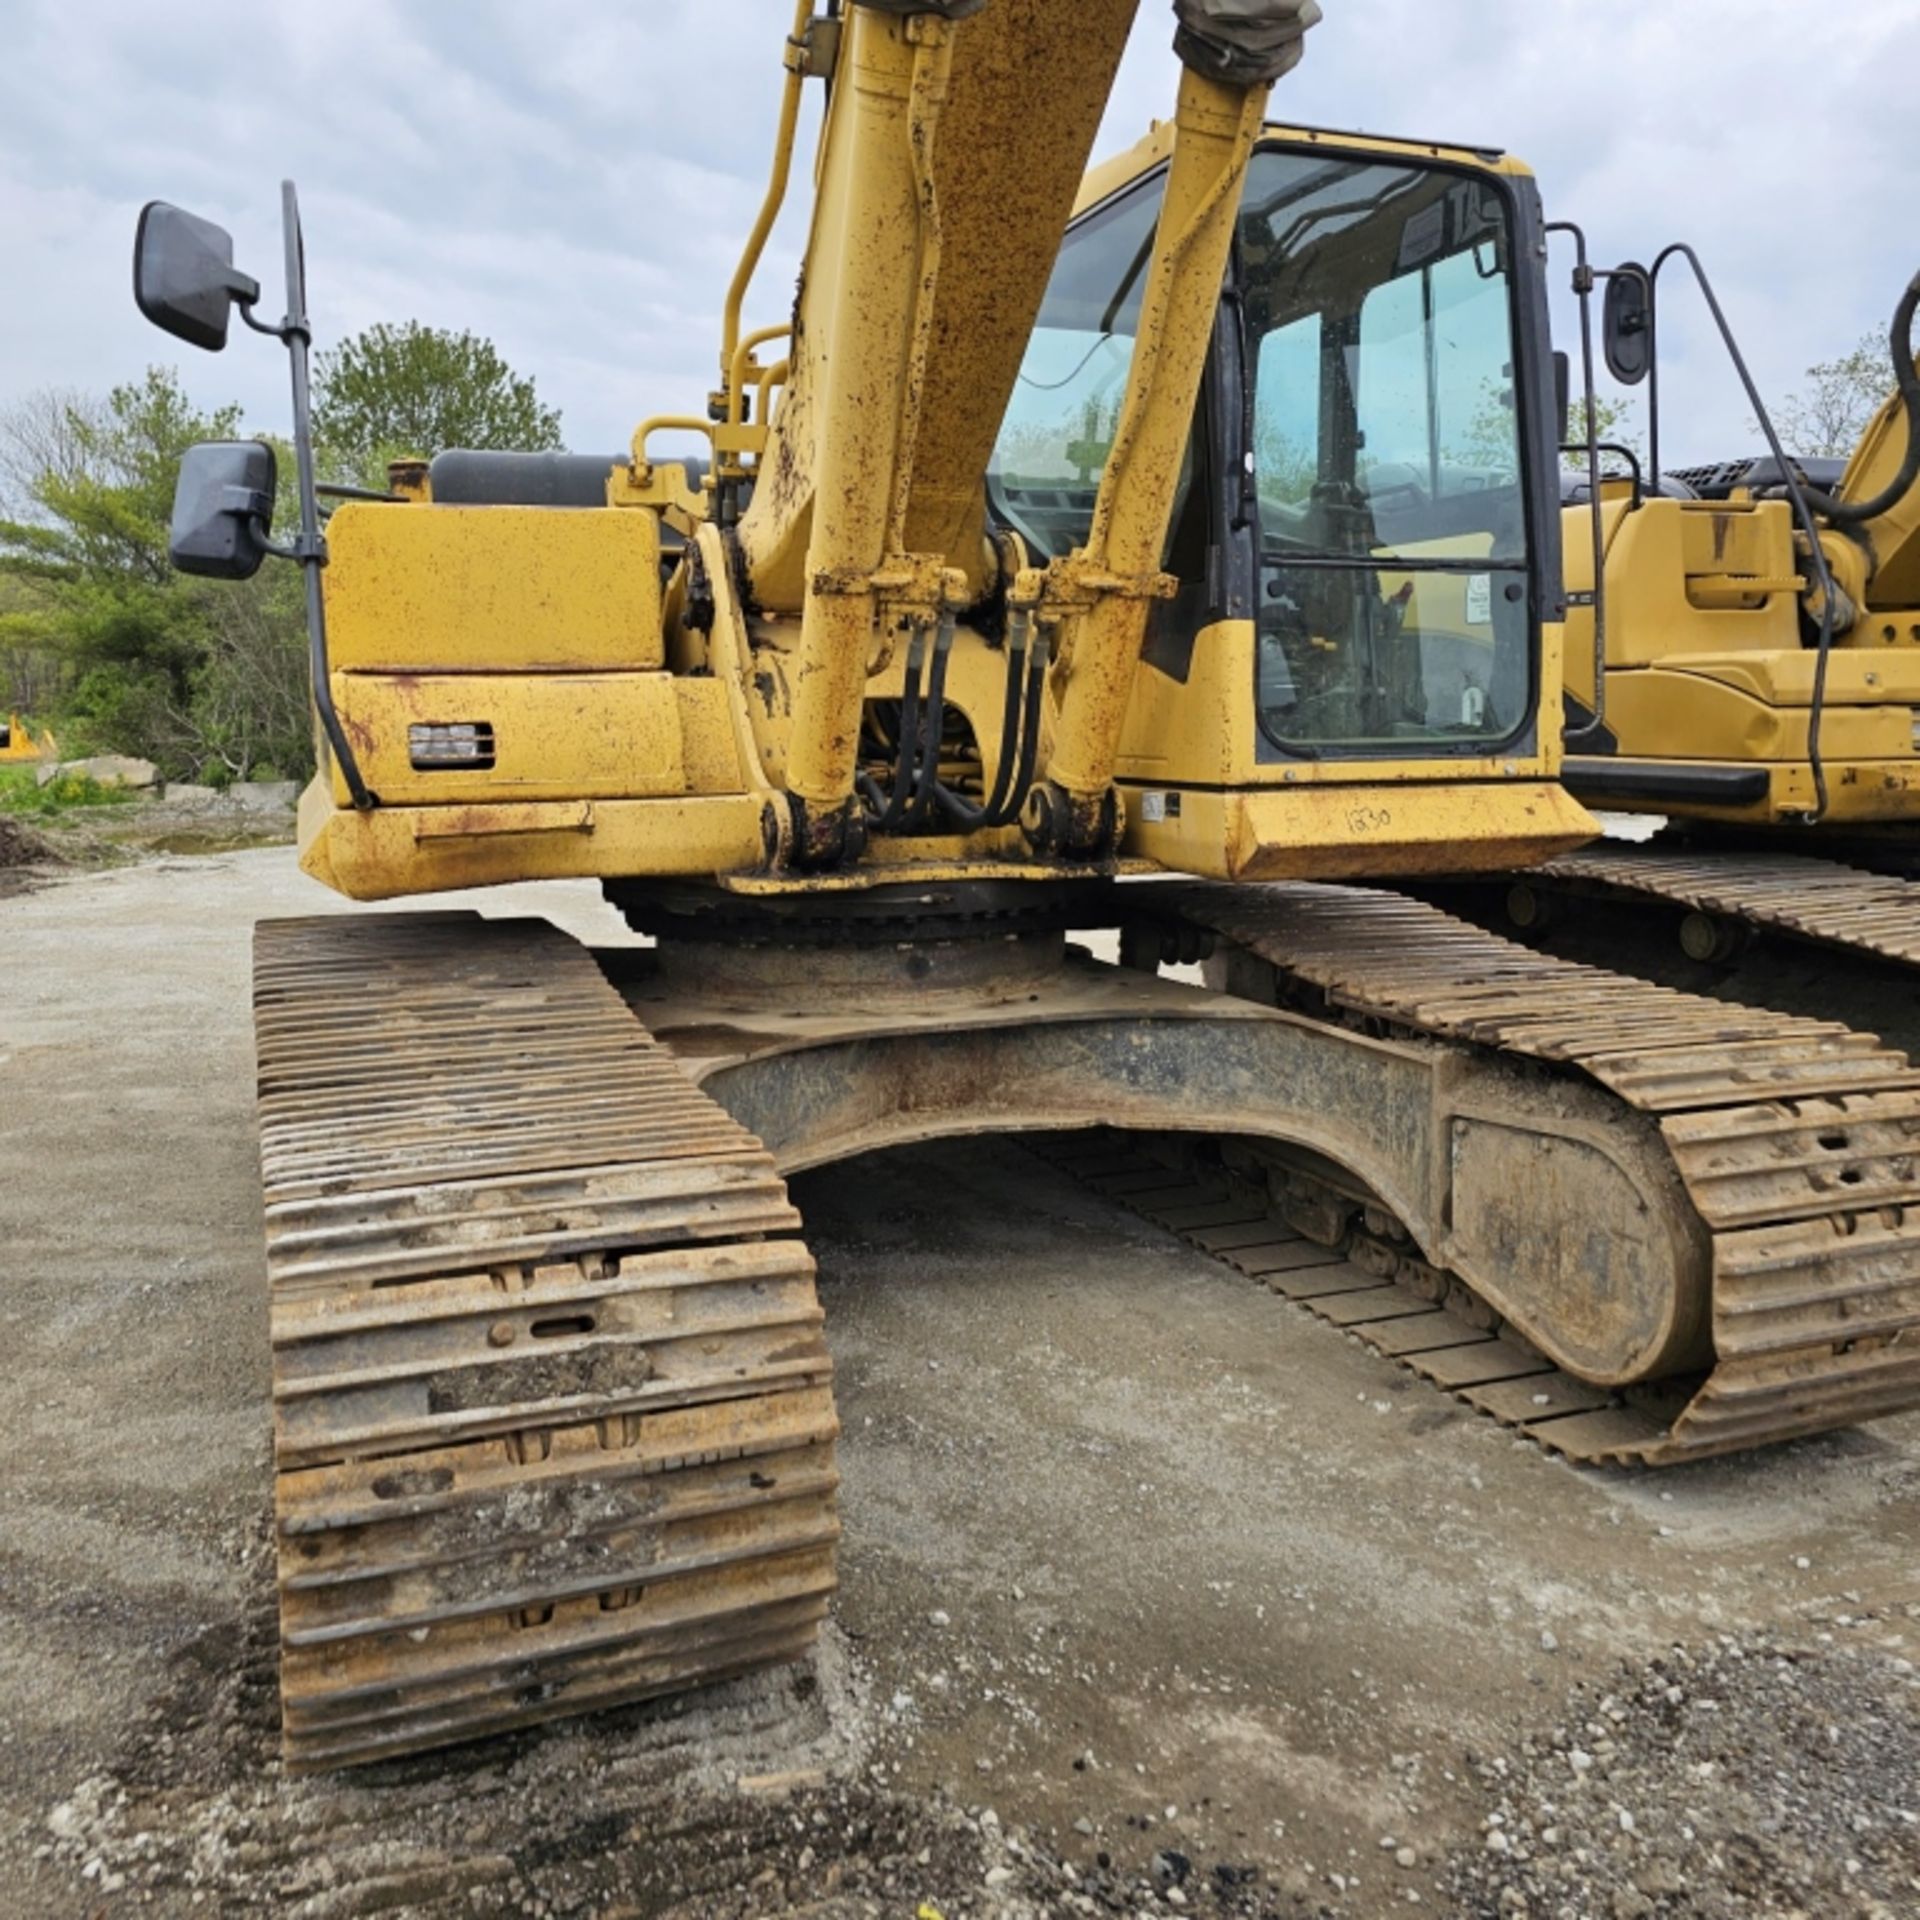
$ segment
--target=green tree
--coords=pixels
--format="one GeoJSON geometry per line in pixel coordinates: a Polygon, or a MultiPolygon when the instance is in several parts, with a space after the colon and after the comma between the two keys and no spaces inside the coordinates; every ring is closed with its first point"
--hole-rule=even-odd
{"type": "Polygon", "coordinates": [[[315,365],[315,428],[329,466],[366,484],[377,484],[387,458],[405,455],[428,457],[448,447],[536,451],[562,448],[560,415],[540,403],[533,381],[515,374],[488,340],[469,333],[430,328],[411,321],[401,325],[378,324],[317,355],[315,365]]]}
{"type": "Polygon", "coordinates": [[[1807,385],[1787,399],[1774,413],[1774,423],[1786,452],[1804,457],[1848,458],[1894,385],[1889,349],[1884,334],[1868,334],[1847,355],[1811,366],[1806,371],[1807,385]]]}
{"type": "MultiPolygon", "coordinates": [[[[1644,453],[1631,407],[1627,402],[1596,393],[1591,401],[1594,436],[1601,443],[1626,446],[1644,461],[1644,453]]],[[[1584,472],[1587,465],[1584,447],[1585,424],[1582,418],[1582,396],[1575,394],[1569,413],[1569,444],[1574,450],[1562,453],[1563,462],[1571,471],[1584,472]]],[[[1603,471],[1619,466],[1617,457],[1602,453],[1603,471]]]]}
{"type": "Polygon", "coordinates": [[[65,742],[151,757],[168,778],[244,776],[270,769],[293,776],[311,764],[300,582],[293,568],[272,564],[241,586],[175,574],[166,555],[172,499],[180,457],[197,440],[235,437],[240,428],[237,408],[197,411],[170,370],[156,368],[98,400],[69,404],[50,435],[48,406],[37,402],[0,413],[0,471],[25,475],[0,531],[0,647],[18,680],[21,663],[55,666],[33,704],[58,721],[65,742]]]}
{"type": "MultiPolygon", "coordinates": [[[[1491,381],[1485,386],[1482,404],[1462,436],[1462,453],[1487,465],[1514,461],[1514,431],[1511,389],[1491,381]]],[[[1596,392],[1591,401],[1595,438],[1601,442],[1627,446],[1644,459],[1632,408],[1628,403],[1596,392]]],[[[1561,457],[1567,470],[1578,473],[1587,469],[1584,447],[1583,395],[1574,393],[1567,422],[1568,448],[1561,457]]],[[[1616,456],[1602,455],[1603,471],[1610,471],[1620,465],[1616,456]]]]}

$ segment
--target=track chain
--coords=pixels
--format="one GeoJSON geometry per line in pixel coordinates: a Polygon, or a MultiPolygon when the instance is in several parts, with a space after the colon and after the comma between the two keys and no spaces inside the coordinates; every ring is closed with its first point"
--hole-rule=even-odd
{"type": "Polygon", "coordinates": [[[1536,875],[1581,890],[1655,901],[1717,917],[1762,932],[1776,933],[1903,966],[1920,966],[1920,882],[1870,873],[1818,857],[1737,852],[1675,851],[1655,845],[1607,843],[1554,859],[1521,877],[1531,881],[1536,875]]]}
{"type": "Polygon", "coordinates": [[[1160,1159],[1134,1136],[1104,1132],[1038,1148],[1044,1156],[1091,1188],[1205,1253],[1505,1425],[1525,1433],[1550,1450],[1583,1460],[1590,1458],[1594,1430],[1562,1437],[1557,1430],[1573,1415],[1606,1414],[1624,1439],[1658,1433],[1658,1425],[1619,1396],[1592,1387],[1553,1363],[1449,1278],[1357,1234],[1331,1248],[1297,1231],[1249,1184],[1222,1168],[1205,1170],[1160,1159]],[[1587,1448],[1567,1443],[1584,1436],[1587,1448]]]}
{"type": "Polygon", "coordinates": [[[371,914],[263,923],[256,932],[254,992],[270,1291],[284,1750],[294,1771],[362,1762],[700,1684],[806,1652],[834,1587],[836,1422],[813,1268],[772,1158],[654,1044],[582,947],[544,922],[483,920],[472,914],[371,914]]]}
{"type": "MultiPolygon", "coordinates": [[[[1251,889],[1205,886],[1141,889],[1140,909],[1181,917],[1253,953],[1322,1000],[1329,1014],[1536,1062],[1592,1079],[1655,1120],[1711,1240],[1713,1368],[1701,1378],[1623,1397],[1584,1386],[1501,1333],[1446,1318],[1448,1306],[1362,1267],[1285,1288],[1331,1318],[1577,1461],[1664,1465],[1845,1426],[1920,1405],[1920,1074],[1906,1058],[1843,1026],[1725,1005],[1539,954],[1393,893],[1300,883],[1251,889]]],[[[1332,1269],[1346,1260],[1284,1231],[1270,1240],[1202,1246],[1250,1270],[1265,1257],[1332,1269]]],[[[1180,1231],[1253,1234],[1257,1220],[1219,1218],[1180,1231]]]]}

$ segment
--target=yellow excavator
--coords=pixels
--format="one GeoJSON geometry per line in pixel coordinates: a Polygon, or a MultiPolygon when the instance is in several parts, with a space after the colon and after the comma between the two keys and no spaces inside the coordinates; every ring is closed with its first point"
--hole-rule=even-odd
{"type": "MultiPolygon", "coordinates": [[[[1558,947],[1594,952],[1622,907],[1670,917],[1684,960],[1716,970],[1736,965],[1756,938],[1820,947],[1833,967],[1920,967],[1920,889],[1910,878],[1920,857],[1920,383],[1914,335],[1920,275],[1903,292],[1890,331],[1893,389],[1848,459],[1802,458],[1781,444],[1720,303],[1693,249],[1681,246],[1607,275],[1604,343],[1608,368],[1626,386],[1649,386],[1649,459],[1623,447],[1606,450],[1616,478],[1580,477],[1566,512],[1568,752],[1563,778],[1588,805],[1665,818],[1652,842],[1607,841],[1515,878],[1501,903],[1507,924],[1550,936],[1558,947]],[[1676,470],[1662,467],[1658,323],[1662,274],[1678,266],[1693,273],[1768,448],[1762,456],[1676,470]]],[[[1835,975],[1832,1005],[1846,996],[1835,975]]]]}
{"type": "Polygon", "coordinates": [[[57,751],[52,734],[43,732],[36,738],[30,725],[22,721],[19,713],[2,713],[0,717],[0,765],[30,763],[52,759],[57,751]]]}
{"type": "Polygon", "coordinates": [[[593,877],[651,944],[596,954],[544,922],[415,909],[264,922],[253,976],[273,1373],[285,1754],[295,1769],[359,1762],[692,1685],[804,1653],[830,1605],[836,1534],[832,1363],[786,1174],[902,1142],[1010,1128],[1058,1137],[1077,1172],[1501,1422],[1576,1461],[1665,1464],[1849,1423],[1920,1402],[1920,1185],[1880,1151],[1886,1130],[1920,1126],[1920,1074],[1844,1026],[1716,1005],[1530,952],[1369,881],[1543,860],[1591,839],[1595,822],[1562,786],[1560,422],[1538,191],[1523,166],[1494,150],[1266,124],[1266,98],[1319,12],[1310,0],[1177,0],[1175,113],[1128,155],[1085,173],[1135,0],[801,0],[793,15],[769,191],[726,299],[716,385],[702,409],[647,421],[617,458],[442,452],[321,518],[308,429],[303,245],[286,188],[287,311],[272,322],[218,227],[154,202],[135,241],[138,303],[179,338],[218,348],[234,311],[290,350],[301,522],[276,540],[272,450],[254,441],[197,447],[182,464],[172,546],[179,566],[238,578],[276,556],[305,569],[320,769],[300,808],[303,867],[359,900],[553,877],[593,877]],[[815,84],[825,92],[803,278],[789,317],[749,328],[745,303],[815,84]],[[657,453],[668,428],[706,437],[704,464],[657,453]]]}

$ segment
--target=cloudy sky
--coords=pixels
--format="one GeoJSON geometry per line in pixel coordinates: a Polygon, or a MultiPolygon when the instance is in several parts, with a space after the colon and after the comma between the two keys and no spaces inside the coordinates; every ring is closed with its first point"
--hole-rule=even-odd
{"type": "MultiPolygon", "coordinates": [[[[270,344],[240,333],[219,360],[155,335],[132,310],[130,238],[141,201],[164,196],[229,225],[278,312],[277,181],[300,182],[319,344],[383,319],[482,331],[561,408],[570,445],[614,449],[646,412],[697,409],[711,382],[721,296],[763,185],[789,0],[648,0],[561,9],[491,0],[354,0],[187,9],[123,0],[8,0],[0,85],[0,402],[47,385],[101,390],[155,360],[178,362],[196,399],[241,401],[258,427],[285,425],[284,368],[270,344]]],[[[1646,254],[1675,236],[1698,244],[1770,395],[1881,325],[1920,258],[1920,153],[1893,110],[1920,63],[1920,3],[1904,0],[1643,0],[1629,9],[1583,0],[1328,0],[1302,66],[1276,90],[1276,118],[1509,146],[1536,166],[1552,213],[1584,221],[1601,260],[1646,254]]],[[[1669,447],[1678,458],[1710,459],[1747,447],[1747,407],[1678,300],[1662,345],[1673,354],[1669,447]]],[[[1167,0],[1146,0],[1098,151],[1125,146],[1172,101],[1167,0]]],[[[790,216],[769,255],[748,320],[784,318],[802,224],[790,216]]]]}

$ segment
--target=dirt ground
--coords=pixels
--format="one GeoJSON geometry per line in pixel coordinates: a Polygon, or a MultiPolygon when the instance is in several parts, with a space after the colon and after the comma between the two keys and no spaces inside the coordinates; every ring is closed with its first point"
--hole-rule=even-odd
{"type": "MultiPolygon", "coordinates": [[[[1920,1912],[1920,1413],[1751,1458],[1642,1477],[1561,1466],[1001,1139],[914,1150],[806,1176],[794,1184],[820,1265],[843,1418],[845,1544],[835,1625],[815,1663],[712,1692],[338,1779],[286,1782],[275,1758],[263,1291],[244,986],[253,919],[335,906],[277,847],[71,874],[0,900],[0,1407],[11,1459],[0,1481],[0,1881],[7,1913],[849,1915],[1163,1914],[1894,1917],[1920,1912]]],[[[627,937],[588,887],[489,894],[486,912],[542,912],[598,945],[627,937]]]]}

